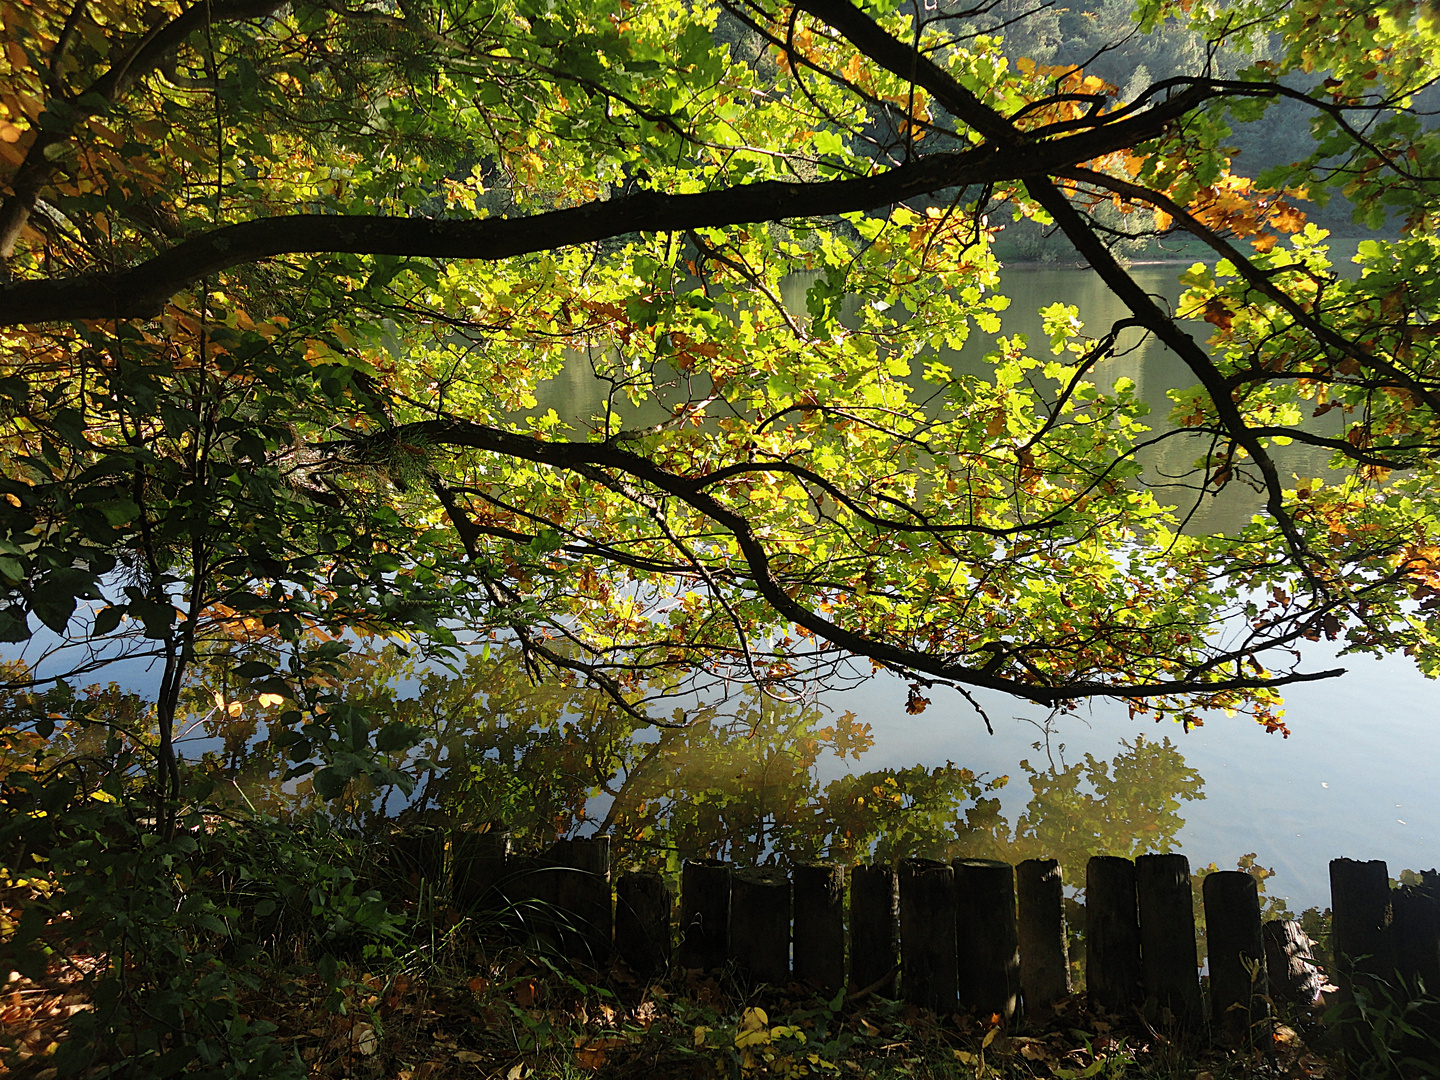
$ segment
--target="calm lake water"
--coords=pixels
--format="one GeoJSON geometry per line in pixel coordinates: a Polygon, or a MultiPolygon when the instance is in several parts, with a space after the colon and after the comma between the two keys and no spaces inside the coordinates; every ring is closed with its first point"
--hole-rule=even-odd
{"type": "MultiPolygon", "coordinates": [[[[1184,801],[1176,813],[1183,821],[1172,848],[1188,855],[1193,869],[1213,863],[1228,869],[1249,853],[1276,874],[1267,884],[1267,895],[1285,899],[1292,910],[1329,905],[1328,860],[1339,856],[1386,860],[1394,877],[1402,868],[1427,869],[1440,862],[1440,769],[1440,687],[1420,675],[1406,658],[1346,659],[1337,664],[1350,670],[1338,680],[1300,686],[1286,695],[1291,736],[1286,740],[1241,717],[1211,716],[1202,727],[1183,733],[1177,724],[1130,719],[1123,705],[1102,701],[1054,722],[1049,745],[1058,762],[1075,763],[1088,754],[1104,762],[1118,756],[1137,735],[1156,742],[1168,736],[1186,764],[1203,778],[1202,798],[1184,801]]],[[[965,701],[934,692],[934,704],[917,718],[905,714],[905,685],[890,678],[841,694],[821,695],[827,707],[852,710],[872,725],[876,744],[852,767],[865,770],[954,761],[978,771],[1010,775],[1013,781],[999,792],[1004,814],[1012,820],[1023,812],[1033,792],[1016,766],[1023,759],[1045,762],[1036,723],[1047,719],[1043,708],[981,691],[976,695],[995,725],[993,737],[965,701]]],[[[1306,651],[1311,664],[1319,666],[1331,660],[1318,645],[1306,651]]],[[[1138,833],[1146,824],[1146,808],[1129,808],[1138,833]]]]}

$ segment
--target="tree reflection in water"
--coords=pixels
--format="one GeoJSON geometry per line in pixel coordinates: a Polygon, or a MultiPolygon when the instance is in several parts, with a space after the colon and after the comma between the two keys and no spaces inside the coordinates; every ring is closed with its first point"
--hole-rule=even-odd
{"type": "MultiPolygon", "coordinates": [[[[619,863],[674,870],[685,857],[718,856],[743,864],[830,860],[848,863],[904,857],[1058,858],[1074,882],[1090,854],[1133,855],[1174,850],[1184,803],[1204,798],[1203,780],[1167,737],[1157,742],[1137,734],[1109,762],[1089,755],[1071,764],[1039,742],[1036,759],[1017,762],[1032,791],[1027,806],[1012,822],[1002,812],[998,792],[1013,778],[980,774],[954,763],[868,770],[861,767],[873,741],[870,726],[850,712],[837,717],[810,704],[778,701],[747,691],[720,703],[697,704],[676,686],[636,688],[653,699],[677,694],[668,726],[645,726],[588,688],[532,684],[517,653],[497,646],[484,655],[471,655],[458,672],[419,667],[394,648],[357,654],[337,692],[375,715],[412,724],[428,732],[419,749],[391,763],[418,775],[412,797],[355,785],[326,809],[359,829],[376,829],[389,817],[405,822],[441,820],[462,828],[485,822],[505,822],[521,847],[539,847],[560,836],[608,833],[619,863]]],[[[211,730],[225,739],[225,759],[211,759],[257,805],[284,812],[320,808],[307,780],[278,784],[286,766],[280,751],[257,740],[254,707],[211,730]]]]}

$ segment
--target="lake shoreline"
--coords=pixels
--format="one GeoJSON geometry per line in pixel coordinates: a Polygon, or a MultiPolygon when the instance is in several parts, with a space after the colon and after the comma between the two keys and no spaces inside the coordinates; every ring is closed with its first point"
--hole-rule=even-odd
{"type": "MultiPolygon", "coordinates": [[[[1093,267],[1086,261],[1041,261],[1037,260],[1015,261],[1000,260],[1001,269],[1036,270],[1092,271],[1093,267]]],[[[1198,260],[1193,257],[1177,257],[1164,259],[1154,259],[1120,260],[1122,266],[1129,267],[1177,266],[1189,266],[1198,260]]]]}

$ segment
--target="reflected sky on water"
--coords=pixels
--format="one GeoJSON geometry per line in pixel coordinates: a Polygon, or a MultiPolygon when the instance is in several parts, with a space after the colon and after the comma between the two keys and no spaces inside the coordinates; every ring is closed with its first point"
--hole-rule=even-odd
{"type": "MultiPolygon", "coordinates": [[[[427,671],[407,675],[383,664],[358,674],[348,690],[359,699],[382,685],[378,708],[436,733],[422,750],[452,767],[421,787],[427,806],[444,805],[450,820],[470,824],[504,820],[526,848],[563,834],[610,833],[622,862],[676,869],[681,858],[719,855],[741,863],[830,859],[848,863],[907,855],[1062,859],[1070,882],[1080,882],[1088,855],[1181,851],[1197,870],[1210,864],[1232,869],[1246,855],[1275,872],[1266,894],[1295,911],[1328,904],[1328,861],[1336,856],[1386,860],[1393,875],[1439,863],[1440,811],[1433,778],[1440,693],[1404,659],[1341,661],[1353,670],[1340,680],[1297,687],[1288,697],[1291,738],[1285,739],[1242,717],[1213,716],[1199,729],[1129,717],[1121,704],[1097,701],[1076,715],[1048,716],[1045,709],[984,692],[975,695],[995,726],[994,736],[960,695],[936,687],[923,714],[907,715],[905,682],[885,675],[806,704],[761,702],[744,692],[714,710],[684,709],[685,727],[639,729],[589,692],[530,686],[514,657],[499,650],[488,664],[475,657],[461,680],[427,671]]],[[[273,767],[251,759],[244,785],[257,803],[275,799],[273,767]]],[[[262,715],[231,725],[230,748],[253,738],[262,715]]]]}
{"type": "MultiPolygon", "coordinates": [[[[1204,799],[1185,803],[1176,846],[1196,867],[1214,863],[1229,869],[1246,853],[1277,872],[1267,892],[1288,899],[1291,909],[1328,905],[1328,860],[1337,857],[1387,860],[1392,877],[1402,868],[1427,869],[1440,862],[1440,685],[1421,676],[1407,658],[1351,658],[1338,661],[1349,672],[1339,679],[1291,687],[1286,694],[1289,739],[1269,733],[1246,717],[1211,716],[1203,727],[1183,733],[1177,723],[1131,719],[1122,703],[1099,701],[1052,724],[1051,751],[1063,744],[1066,761],[1114,756],[1122,740],[1170,738],[1184,759],[1204,780],[1204,799]]],[[[833,707],[852,709],[871,720],[876,742],[863,767],[955,758],[982,772],[1014,772],[1017,760],[1037,757],[1038,728],[1015,717],[1044,722],[1045,709],[985,692],[976,694],[996,725],[993,738],[964,699],[935,690],[933,704],[918,718],[904,714],[905,683],[888,678],[824,700],[833,707]]],[[[1018,814],[1030,792],[1012,783],[998,793],[1006,815],[1018,814]]],[[[1330,667],[1334,662],[1321,645],[1307,644],[1308,667],[1330,667]]]]}

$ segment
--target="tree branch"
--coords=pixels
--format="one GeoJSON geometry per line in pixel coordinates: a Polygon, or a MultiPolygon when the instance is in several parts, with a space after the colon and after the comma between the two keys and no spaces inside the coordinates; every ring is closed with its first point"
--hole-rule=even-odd
{"type": "Polygon", "coordinates": [[[770,554],[745,517],[703,491],[698,479],[674,475],[650,460],[610,443],[550,442],[465,420],[446,419],[417,422],[361,439],[321,444],[315,448],[343,460],[364,461],[396,442],[478,449],[590,476],[598,469],[616,471],[680,500],[732,534],[749,568],[753,588],[780,616],[845,650],[896,670],[918,672],[954,684],[989,688],[1045,704],[1095,696],[1138,698],[1273,687],[1339,676],[1344,669],[1249,678],[1175,680],[1171,682],[1114,683],[1091,679],[1045,684],[1001,676],[985,669],[955,663],[941,656],[878,640],[838,625],[791,597],[772,571],[770,554]]]}

